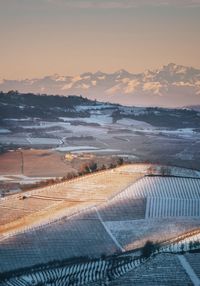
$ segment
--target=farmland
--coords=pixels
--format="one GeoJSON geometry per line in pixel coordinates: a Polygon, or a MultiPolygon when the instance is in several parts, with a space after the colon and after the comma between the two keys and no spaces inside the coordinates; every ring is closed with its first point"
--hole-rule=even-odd
{"type": "Polygon", "coordinates": [[[99,204],[105,201],[110,197],[114,195],[134,181],[140,178],[143,174],[139,172],[137,173],[130,173],[124,172],[119,167],[118,171],[113,172],[112,170],[97,173],[83,177],[78,178],[65,182],[26,192],[24,199],[19,195],[13,195],[0,201],[0,209],[3,214],[5,209],[9,210],[1,219],[0,231],[5,235],[5,231],[12,232],[20,228],[24,229],[31,224],[36,225],[54,220],[59,217],[65,215],[69,216],[82,210],[99,204]]]}
{"type": "MultiPolygon", "coordinates": [[[[198,132],[199,122],[199,114],[197,111],[148,108],[128,107],[120,106],[113,104],[101,103],[74,96],[68,98],[51,96],[43,97],[29,94],[25,95],[16,94],[14,97],[7,94],[2,94],[1,97],[0,107],[2,111],[2,115],[0,119],[0,146],[2,150],[16,150],[17,148],[34,149],[44,149],[54,151],[69,152],[86,152],[90,151],[97,155],[122,155],[126,158],[130,159],[134,162],[146,162],[147,160],[154,163],[183,166],[187,168],[199,168],[200,157],[199,148],[199,143],[200,133],[198,132]],[[24,109],[19,109],[22,104],[24,109]],[[165,146],[165,152],[163,152],[163,146],[165,146]]],[[[58,176],[63,171],[58,171],[55,167],[55,174],[49,170],[52,176],[58,176]]]]}
{"type": "Polygon", "coordinates": [[[2,95],[3,102],[0,107],[7,110],[0,119],[0,240],[0,286],[53,285],[57,286],[102,285],[184,285],[199,285],[200,195],[199,113],[195,111],[154,108],[133,108],[87,100],[81,97],[72,96],[68,98],[48,97],[48,103],[45,96],[23,95],[14,96],[2,95]],[[144,254],[145,247],[149,242],[153,250],[147,258],[144,254]]]}
{"type": "Polygon", "coordinates": [[[145,285],[143,284],[152,285],[198,285],[200,280],[199,273],[199,253],[192,254],[184,253],[186,254],[181,253],[181,247],[174,249],[169,245],[167,254],[161,250],[156,252],[149,257],[142,257],[133,252],[126,253],[99,259],[80,259],[71,263],[66,260],[62,260],[47,264],[38,265],[34,267],[23,269],[22,267],[17,276],[13,276],[9,278],[6,275],[2,276],[3,281],[2,285],[16,286],[17,285],[38,285],[51,283],[49,285],[66,285],[70,286],[75,285],[102,285],[121,285],[123,282],[123,285],[145,285]]]}
{"type": "Polygon", "coordinates": [[[147,177],[126,189],[126,191],[118,195],[121,198],[138,198],[145,197],[147,198],[147,202],[146,217],[150,218],[155,217],[190,216],[199,217],[200,215],[200,178],[176,178],[168,177],[164,178],[156,177],[147,177]]]}
{"type": "MultiPolygon", "coordinates": [[[[12,271],[25,267],[31,268],[41,263],[45,265],[54,260],[61,260],[83,257],[88,257],[89,261],[103,255],[124,254],[128,251],[136,250],[144,245],[147,240],[164,243],[160,250],[163,254],[157,256],[139,266],[141,262],[131,262],[116,271],[113,277],[114,281],[109,285],[116,285],[123,279],[125,285],[130,285],[131,281],[137,281],[138,285],[145,282],[146,277],[152,277],[149,281],[150,285],[160,285],[161,281],[165,281],[163,285],[175,284],[180,285],[190,285],[192,279],[186,273],[179,257],[165,252],[181,252],[181,244],[184,244],[185,250],[189,250],[189,243],[199,240],[200,216],[198,211],[193,211],[194,203],[199,200],[199,174],[185,169],[179,169],[179,176],[158,176],[160,166],[154,166],[155,176],[147,176],[152,165],[144,164],[134,164],[132,165],[125,165],[112,170],[107,170],[38,189],[27,191],[25,199],[19,199],[19,195],[13,195],[2,200],[0,205],[2,213],[7,208],[9,216],[4,215],[1,219],[1,231],[0,254],[3,262],[0,266],[0,272],[12,271]],[[167,277],[161,277],[164,270],[167,277]],[[183,177],[183,173],[187,173],[188,177],[183,177]],[[150,200],[155,198],[154,205],[150,200]],[[164,208],[164,200],[168,207],[164,208]],[[176,266],[177,272],[172,271],[176,266]]],[[[89,280],[95,281],[102,275],[107,262],[103,261],[98,263],[99,274],[94,274],[89,262],[83,266],[86,270],[84,276],[76,263],[74,268],[74,275],[82,281],[89,280]]],[[[195,268],[197,263],[193,254],[187,255],[185,259],[195,268]]],[[[178,173],[177,168],[171,168],[171,172],[178,173]]],[[[37,277],[47,277],[42,274],[37,277]]]]}
{"type": "Polygon", "coordinates": [[[79,154],[69,152],[72,148],[67,148],[70,150],[61,152],[57,150],[34,149],[30,149],[26,150],[22,149],[13,150],[0,154],[0,196],[8,195],[14,193],[19,192],[27,186],[34,187],[38,183],[44,183],[48,181],[52,183],[52,179],[54,180],[58,180],[63,177],[66,177],[69,173],[78,174],[79,169],[85,164],[92,162],[96,162],[98,168],[104,167],[108,167],[112,164],[116,164],[118,157],[116,156],[97,156],[94,154],[83,153],[79,154]]]}

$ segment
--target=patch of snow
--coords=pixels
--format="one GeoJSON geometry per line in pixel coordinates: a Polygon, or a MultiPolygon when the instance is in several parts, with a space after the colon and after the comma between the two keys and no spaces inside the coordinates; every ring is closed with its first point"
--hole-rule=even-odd
{"type": "Polygon", "coordinates": [[[1,128],[0,129],[0,134],[6,134],[11,132],[9,129],[1,128]]]}
{"type": "Polygon", "coordinates": [[[163,134],[173,135],[177,135],[182,138],[191,138],[196,132],[192,129],[194,128],[182,128],[184,129],[168,130],[161,130],[159,131],[163,134]]]}
{"type": "Polygon", "coordinates": [[[129,115],[133,115],[137,116],[147,114],[150,112],[145,108],[137,107],[125,107],[121,106],[120,105],[119,110],[121,113],[122,114],[129,115]]]}
{"type": "Polygon", "coordinates": [[[137,80],[130,80],[124,90],[125,94],[129,94],[135,91],[140,84],[141,83],[137,80]]]}
{"type": "Polygon", "coordinates": [[[72,82],[74,83],[83,79],[82,78],[80,75],[76,75],[78,76],[73,77],[72,82]]]}
{"type": "Polygon", "coordinates": [[[189,153],[184,151],[182,152],[181,152],[177,154],[176,153],[176,158],[182,160],[193,160],[194,156],[193,154],[189,154],[189,153]]]}
{"type": "Polygon", "coordinates": [[[42,122],[41,120],[40,125],[33,125],[23,126],[24,129],[44,129],[50,127],[60,126],[65,128],[67,126],[71,124],[66,122],[65,123],[61,122],[42,122]]]}
{"type": "Polygon", "coordinates": [[[15,175],[12,174],[8,175],[0,175],[0,181],[9,181],[15,183],[26,184],[30,184],[46,180],[54,178],[57,178],[55,177],[29,177],[24,175],[18,174],[20,175],[15,175]]]}
{"type": "Polygon", "coordinates": [[[143,121],[134,120],[134,119],[123,118],[123,119],[118,120],[117,123],[122,125],[133,126],[135,127],[146,128],[144,127],[149,128],[147,127],[151,128],[153,127],[153,126],[143,121]]]}
{"type": "Polygon", "coordinates": [[[92,110],[100,110],[109,108],[113,108],[113,105],[109,104],[96,104],[94,105],[80,105],[75,107],[77,112],[81,111],[92,110]]]}
{"type": "Polygon", "coordinates": [[[90,85],[83,83],[77,86],[76,87],[76,88],[80,88],[86,90],[90,88],[90,85]]]}
{"type": "Polygon", "coordinates": [[[106,90],[106,94],[111,95],[115,94],[118,90],[119,91],[121,86],[120,85],[119,83],[118,85],[116,85],[106,90]]]}
{"type": "Polygon", "coordinates": [[[7,118],[3,120],[7,121],[29,121],[33,118],[27,117],[29,118],[19,118],[21,119],[15,118],[7,118]]]}
{"type": "Polygon", "coordinates": [[[57,145],[58,144],[62,144],[62,141],[58,139],[54,138],[32,138],[28,137],[27,139],[30,144],[32,144],[36,145],[34,144],[41,145],[39,144],[44,145],[49,145],[53,144],[57,145]]]}
{"type": "Polygon", "coordinates": [[[65,146],[61,147],[58,147],[53,150],[64,151],[69,151],[67,152],[74,151],[78,151],[82,150],[80,151],[84,150],[86,151],[93,150],[97,150],[98,148],[90,146],[72,146],[74,147],[70,146],[65,146]]]}
{"type": "Polygon", "coordinates": [[[170,171],[172,175],[176,176],[195,177],[200,178],[200,171],[189,169],[178,167],[170,167],[170,171]]]}
{"type": "MultiPolygon", "coordinates": [[[[115,149],[97,149],[93,150],[89,150],[89,153],[101,153],[114,152],[118,152],[121,150],[115,149]]],[[[88,150],[80,150],[82,151],[78,150],[80,151],[75,151],[72,153],[88,153],[88,150]]]]}
{"type": "Polygon", "coordinates": [[[104,80],[105,79],[105,75],[103,76],[98,76],[99,81],[100,80],[104,80]]]}
{"type": "Polygon", "coordinates": [[[179,82],[175,82],[171,84],[178,87],[194,87],[195,85],[189,82],[185,82],[181,81],[179,82]]]}
{"type": "Polygon", "coordinates": [[[79,117],[74,118],[64,117],[58,117],[61,119],[67,122],[67,121],[71,121],[71,122],[75,121],[79,121],[87,123],[96,123],[100,125],[108,124],[112,124],[112,117],[108,116],[110,115],[95,114],[91,114],[91,116],[89,117],[83,117],[85,118],[79,117]]]}
{"type": "Polygon", "coordinates": [[[60,89],[63,90],[67,90],[72,88],[73,84],[73,82],[66,84],[60,89]]]}
{"type": "Polygon", "coordinates": [[[140,247],[149,239],[153,241],[166,240],[170,238],[175,237],[180,234],[187,231],[200,226],[199,218],[179,218],[177,217],[175,221],[173,218],[145,219],[134,220],[118,221],[108,221],[104,222],[109,230],[110,230],[115,238],[119,241],[122,246],[126,245],[126,249],[131,249],[135,248],[140,247]]]}
{"type": "Polygon", "coordinates": [[[115,156],[129,159],[138,159],[138,157],[134,155],[122,154],[118,154],[115,156]]]}
{"type": "Polygon", "coordinates": [[[57,75],[55,78],[55,81],[62,81],[62,82],[66,81],[67,77],[65,76],[61,76],[57,75]]]}
{"type": "Polygon", "coordinates": [[[163,87],[161,83],[159,82],[145,82],[143,86],[143,90],[145,91],[149,91],[155,93],[153,94],[158,94],[159,96],[161,88],[163,87]]]}

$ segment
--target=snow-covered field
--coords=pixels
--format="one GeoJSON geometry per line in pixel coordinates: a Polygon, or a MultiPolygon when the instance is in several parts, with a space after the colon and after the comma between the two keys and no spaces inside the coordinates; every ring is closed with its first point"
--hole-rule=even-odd
{"type": "MultiPolygon", "coordinates": [[[[0,242],[0,250],[1,256],[6,263],[0,266],[0,270],[4,271],[32,265],[41,262],[46,263],[51,260],[68,258],[81,255],[100,256],[105,253],[112,254],[118,251],[130,250],[144,245],[147,240],[158,242],[168,241],[200,227],[200,204],[200,179],[195,178],[169,177],[134,177],[135,183],[131,183],[133,174],[145,174],[151,166],[150,164],[138,164],[134,165],[127,165],[111,170],[76,179],[33,191],[28,191],[26,200],[19,200],[16,195],[13,202],[8,199],[1,202],[1,209],[6,209],[17,212],[16,217],[21,210],[23,214],[31,210],[31,218],[34,214],[34,209],[40,211],[44,206],[50,212],[49,203],[57,207],[64,203],[65,208],[54,217],[46,217],[32,227],[28,227],[16,235],[12,233],[5,239],[0,242]],[[117,191],[106,197],[107,192],[113,191],[114,184],[117,191]],[[125,190],[122,186],[122,178],[126,181],[125,190]]],[[[189,245],[190,240],[195,241],[199,236],[190,237],[180,242],[189,245]]],[[[181,244],[177,241],[173,246],[173,251],[180,251],[181,244]]],[[[169,251],[169,246],[164,245],[162,251],[169,251]]],[[[173,172],[181,174],[180,169],[175,168],[173,172]]],[[[89,146],[78,146],[83,148],[89,146]]]]}
{"type": "Polygon", "coordinates": [[[124,248],[129,250],[134,248],[141,247],[148,239],[155,242],[160,241],[164,241],[177,236],[192,229],[200,228],[200,222],[199,218],[175,218],[177,219],[171,218],[156,218],[147,220],[145,219],[125,221],[106,221],[105,223],[108,228],[112,233],[117,240],[124,248]]]}
{"type": "Polygon", "coordinates": [[[1,134],[0,137],[0,143],[6,146],[7,145],[18,145],[22,146],[26,145],[30,145],[30,141],[29,143],[25,135],[23,137],[21,136],[8,136],[8,134],[4,135],[1,134]]]}
{"type": "MultiPolygon", "coordinates": [[[[115,153],[119,151],[118,149],[105,149],[107,148],[103,149],[97,149],[98,148],[91,150],[90,148],[89,152],[92,153],[98,153],[96,154],[101,153],[115,153]]],[[[79,150],[72,152],[75,153],[88,153],[88,149],[86,150],[79,150]]]]}
{"type": "Polygon", "coordinates": [[[58,121],[52,122],[40,121],[39,123],[35,125],[35,123],[30,125],[23,125],[23,127],[25,130],[28,129],[44,129],[52,127],[61,127],[65,128],[69,125],[71,124],[67,122],[56,122],[58,121]]]}
{"type": "Polygon", "coordinates": [[[108,124],[112,124],[112,117],[109,115],[104,114],[100,114],[96,113],[98,114],[91,114],[91,116],[89,117],[83,117],[85,118],[79,117],[74,118],[66,117],[61,117],[59,118],[65,121],[68,122],[78,121],[88,123],[88,124],[95,123],[103,126],[108,124]]]}
{"type": "Polygon", "coordinates": [[[74,151],[79,152],[79,151],[83,152],[85,151],[87,152],[89,151],[90,152],[94,150],[98,150],[97,149],[96,147],[88,146],[75,146],[73,147],[68,146],[64,147],[58,147],[54,149],[60,151],[73,152],[71,151],[76,152],[74,151]]]}
{"type": "MultiPolygon", "coordinates": [[[[52,121],[36,118],[26,118],[6,120],[6,127],[1,127],[12,131],[9,133],[0,133],[0,144],[7,147],[13,148],[17,147],[48,148],[58,148],[57,150],[67,151],[79,145],[88,146],[91,153],[117,155],[122,154],[125,160],[140,161],[159,162],[165,164],[173,164],[188,167],[187,162],[189,163],[189,167],[199,168],[199,159],[198,147],[200,140],[200,135],[195,128],[179,128],[157,127],[143,121],[137,120],[137,116],[133,119],[126,117],[134,115],[148,115],[148,110],[145,108],[140,108],[118,107],[121,114],[114,117],[113,112],[117,110],[110,107],[113,105],[100,104],[88,106],[76,106],[77,112],[77,117],[60,116],[52,121]],[[166,152],[163,152],[161,146],[165,146],[166,152]],[[80,112],[85,112],[83,118],[80,112]],[[77,142],[79,137],[82,142],[77,142]],[[190,147],[192,143],[193,148],[190,147]]],[[[87,152],[87,150],[76,149],[74,152],[87,152]]]]}
{"type": "Polygon", "coordinates": [[[121,125],[132,127],[134,127],[138,129],[149,128],[149,129],[153,129],[155,128],[151,125],[145,122],[132,119],[122,118],[124,119],[117,120],[117,123],[121,125]]]}
{"type": "Polygon", "coordinates": [[[188,216],[200,217],[200,179],[194,178],[188,178],[166,177],[145,177],[132,185],[115,197],[115,200],[122,199],[120,200],[126,199],[133,200],[136,198],[147,198],[146,213],[146,218],[161,217],[176,217],[183,216],[190,217],[188,216]]]}
{"type": "Polygon", "coordinates": [[[154,176],[152,177],[146,177],[140,180],[129,187],[123,192],[119,194],[119,198],[128,197],[126,198],[148,197],[178,199],[186,200],[187,199],[200,199],[200,179],[194,178],[189,178],[167,177],[160,177],[154,176]]]}
{"type": "Polygon", "coordinates": [[[8,129],[4,128],[0,128],[0,134],[6,134],[12,132],[8,129]]]}
{"type": "Polygon", "coordinates": [[[55,138],[32,138],[28,137],[27,140],[33,145],[57,145],[62,144],[62,141],[55,138]]]}
{"type": "Polygon", "coordinates": [[[0,181],[7,181],[23,184],[30,184],[45,180],[51,179],[55,177],[30,177],[23,175],[16,175],[10,174],[12,175],[0,175],[0,181]]]}

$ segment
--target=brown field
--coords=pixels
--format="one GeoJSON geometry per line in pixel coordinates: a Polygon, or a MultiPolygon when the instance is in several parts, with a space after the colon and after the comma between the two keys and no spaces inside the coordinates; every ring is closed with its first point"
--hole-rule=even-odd
{"type": "Polygon", "coordinates": [[[3,215],[0,221],[0,233],[3,235],[26,229],[27,227],[31,227],[46,223],[62,216],[69,216],[82,210],[99,204],[106,201],[120,191],[135,181],[143,176],[143,175],[139,167],[134,166],[131,173],[131,167],[124,166],[113,170],[109,170],[96,173],[82,177],[66,182],[38,189],[23,193],[24,199],[19,194],[10,196],[8,199],[0,201],[0,211],[3,215]]]}
{"type": "Polygon", "coordinates": [[[0,155],[0,174],[3,175],[16,174],[20,174],[22,173],[22,169],[21,165],[22,165],[21,153],[19,151],[15,151],[13,152],[8,152],[0,155]]]}
{"type": "MultiPolygon", "coordinates": [[[[102,166],[104,163],[107,167],[111,163],[115,163],[116,159],[109,156],[97,156],[93,155],[92,159],[84,160],[81,156],[70,161],[65,159],[65,153],[63,153],[51,150],[40,150],[32,149],[30,150],[19,150],[11,152],[7,152],[0,155],[0,175],[24,175],[28,177],[61,177],[65,176],[68,172],[77,172],[81,165],[88,162],[92,160],[97,162],[98,166],[102,166]]],[[[88,158],[92,156],[88,156],[88,158]]]]}
{"type": "Polygon", "coordinates": [[[47,176],[49,177],[64,176],[68,172],[73,171],[73,169],[68,162],[64,160],[63,154],[49,150],[16,150],[18,151],[8,152],[0,156],[0,174],[3,175],[17,174],[21,174],[32,177],[43,177],[47,176]]]}

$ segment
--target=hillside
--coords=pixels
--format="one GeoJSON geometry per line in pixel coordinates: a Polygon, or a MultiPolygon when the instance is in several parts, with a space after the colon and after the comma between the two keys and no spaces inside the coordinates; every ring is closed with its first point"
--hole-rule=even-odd
{"type": "Polygon", "coordinates": [[[60,281],[66,285],[97,285],[94,283],[109,283],[105,285],[119,285],[120,281],[125,285],[129,285],[135,281],[140,285],[144,284],[148,279],[150,285],[195,285],[194,280],[199,281],[200,276],[198,265],[199,253],[200,224],[199,220],[200,214],[199,204],[200,200],[200,173],[192,170],[164,166],[144,164],[132,164],[75,179],[24,193],[24,200],[18,194],[0,200],[0,208],[9,211],[1,220],[0,247],[0,253],[4,263],[0,265],[0,285],[21,285],[26,286],[33,285],[59,285],[60,281]],[[163,167],[170,171],[170,175],[162,175],[163,167]],[[151,249],[147,248],[143,248],[147,241],[151,241],[151,249]],[[189,251],[197,252],[195,255],[189,251]],[[192,269],[193,275],[188,269],[192,269]]]}
{"type": "Polygon", "coordinates": [[[140,107],[131,107],[89,100],[80,96],[69,96],[69,97],[26,94],[21,94],[14,92],[0,93],[0,146],[2,151],[23,148],[49,149],[60,152],[81,153],[92,153],[98,155],[122,155],[130,160],[138,162],[149,161],[195,168],[199,168],[200,157],[199,138],[200,134],[199,129],[199,111],[191,109],[179,109],[140,107]],[[163,153],[163,145],[166,149],[163,153]]]}

